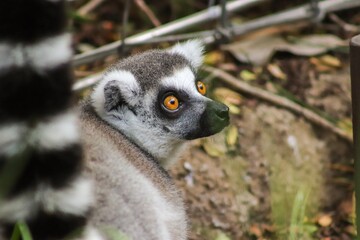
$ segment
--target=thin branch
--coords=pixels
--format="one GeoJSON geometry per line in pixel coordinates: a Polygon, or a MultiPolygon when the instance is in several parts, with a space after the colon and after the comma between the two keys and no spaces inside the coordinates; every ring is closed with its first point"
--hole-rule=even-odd
{"type": "Polygon", "coordinates": [[[348,134],[328,121],[312,111],[297,104],[293,102],[288,99],[274,94],[259,88],[250,85],[241,81],[233,76],[222,70],[207,66],[202,69],[216,76],[225,83],[230,85],[238,91],[251,95],[255,97],[291,111],[302,116],[309,121],[315,124],[333,132],[338,136],[347,141],[352,143],[352,136],[348,134]]]}
{"type": "Polygon", "coordinates": [[[73,84],[72,90],[75,91],[80,91],[92,86],[99,82],[101,78],[103,73],[98,73],[81,79],[77,81],[77,82],[73,84]]]}
{"type": "Polygon", "coordinates": [[[358,237],[355,239],[359,239],[360,229],[360,143],[360,113],[359,109],[360,103],[360,96],[358,91],[360,84],[360,71],[359,67],[360,57],[360,34],[351,39],[350,44],[350,63],[352,102],[352,114],[353,126],[354,142],[353,147],[355,174],[354,178],[355,182],[355,204],[356,228],[358,237]]]}
{"type": "Polygon", "coordinates": [[[130,8],[130,4],[131,4],[130,0],[125,0],[125,7],[123,11],[122,21],[121,38],[121,44],[119,47],[118,52],[120,55],[124,55],[125,53],[125,41],[127,33],[126,33],[128,25],[128,21],[130,8]]]}
{"type": "Polygon", "coordinates": [[[346,22],[337,16],[336,14],[332,13],[330,15],[329,13],[329,18],[335,23],[345,30],[346,31],[350,32],[354,32],[355,33],[359,31],[359,27],[358,27],[355,25],[350,24],[346,22]]]}
{"type": "Polygon", "coordinates": [[[221,12],[220,23],[222,28],[224,28],[228,27],[228,23],[227,20],[228,20],[226,7],[227,1],[228,0],[221,0],[220,4],[221,6],[221,12]]]}
{"type": "Polygon", "coordinates": [[[96,8],[102,3],[105,1],[103,0],[91,0],[83,6],[77,11],[79,15],[80,15],[84,16],[88,14],[96,8]]]}
{"type": "Polygon", "coordinates": [[[154,13],[147,5],[144,0],[135,0],[135,4],[145,13],[155,27],[159,27],[161,24],[161,23],[154,13]]]}

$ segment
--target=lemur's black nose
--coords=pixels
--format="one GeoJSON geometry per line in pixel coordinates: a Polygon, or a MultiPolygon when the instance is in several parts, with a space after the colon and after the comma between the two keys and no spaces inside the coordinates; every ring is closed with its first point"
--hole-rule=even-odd
{"type": "Polygon", "coordinates": [[[229,107],[223,104],[222,103],[220,107],[219,105],[219,108],[215,113],[218,117],[222,119],[226,119],[229,118],[229,107]]]}
{"type": "Polygon", "coordinates": [[[229,124],[229,107],[224,104],[219,102],[213,101],[207,103],[207,107],[204,115],[204,119],[207,124],[206,124],[212,134],[216,133],[220,131],[229,124]]]}
{"type": "Polygon", "coordinates": [[[208,110],[218,118],[218,120],[222,121],[225,120],[225,121],[229,119],[229,109],[226,105],[219,102],[213,101],[209,104],[208,105],[208,110]]]}
{"type": "Polygon", "coordinates": [[[229,123],[229,107],[224,104],[212,100],[207,102],[206,103],[206,108],[201,116],[200,121],[200,125],[196,132],[192,133],[185,137],[187,139],[194,139],[196,138],[209,136],[215,134],[219,132],[225,127],[230,124],[229,123]]]}

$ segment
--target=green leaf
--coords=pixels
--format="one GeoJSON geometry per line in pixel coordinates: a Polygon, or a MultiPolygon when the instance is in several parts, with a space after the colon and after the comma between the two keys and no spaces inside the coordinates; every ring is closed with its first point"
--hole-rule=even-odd
{"type": "Polygon", "coordinates": [[[106,226],[102,227],[102,232],[109,238],[107,239],[116,240],[129,240],[129,239],[125,234],[118,230],[118,229],[106,226]]]}
{"type": "Polygon", "coordinates": [[[26,223],[20,221],[18,222],[17,222],[14,228],[13,234],[12,235],[11,240],[33,240],[32,236],[31,235],[30,231],[26,223]]]}
{"type": "Polygon", "coordinates": [[[252,81],[257,79],[256,73],[255,75],[253,72],[252,72],[248,70],[244,70],[240,72],[240,77],[245,81],[252,81]]]}
{"type": "Polygon", "coordinates": [[[230,238],[224,233],[220,231],[219,232],[217,236],[216,236],[215,240],[230,240],[230,238]]]}
{"type": "Polygon", "coordinates": [[[236,126],[232,125],[231,124],[228,128],[227,132],[226,133],[226,141],[229,146],[235,146],[236,142],[237,144],[238,134],[238,130],[236,126]]]}

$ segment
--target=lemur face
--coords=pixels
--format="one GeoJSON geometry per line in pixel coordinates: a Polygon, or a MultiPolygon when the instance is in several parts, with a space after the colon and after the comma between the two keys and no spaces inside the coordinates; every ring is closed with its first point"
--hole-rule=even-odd
{"type": "Polygon", "coordinates": [[[158,51],[151,51],[136,55],[114,65],[106,72],[102,81],[97,87],[92,95],[93,105],[100,116],[112,125],[133,138],[152,137],[174,139],[192,139],[209,136],[220,131],[229,124],[228,107],[222,103],[216,102],[206,97],[206,86],[196,78],[196,71],[202,62],[202,54],[203,46],[197,41],[190,41],[183,44],[179,44],[169,50],[158,51]]]}
{"type": "Polygon", "coordinates": [[[174,74],[165,78],[161,81],[159,90],[157,94],[157,100],[153,106],[158,118],[163,122],[163,130],[184,139],[194,139],[211,135],[220,131],[229,124],[229,120],[228,107],[221,103],[217,102],[205,97],[206,91],[206,87],[204,83],[197,79],[195,74],[189,67],[185,67],[174,72],[174,74]]]}

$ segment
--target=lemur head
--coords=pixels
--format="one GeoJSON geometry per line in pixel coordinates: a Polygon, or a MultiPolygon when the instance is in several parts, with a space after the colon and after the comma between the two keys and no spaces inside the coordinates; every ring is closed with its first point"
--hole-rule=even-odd
{"type": "Polygon", "coordinates": [[[192,40],[175,46],[166,50],[152,50],[130,57],[115,64],[106,71],[101,82],[96,87],[91,97],[93,106],[100,117],[125,134],[136,143],[152,153],[152,145],[158,145],[157,150],[162,147],[161,142],[165,145],[177,144],[183,140],[189,140],[208,136],[220,132],[229,122],[228,106],[205,97],[206,89],[205,84],[196,78],[197,71],[202,63],[203,46],[199,40],[192,40]]]}

